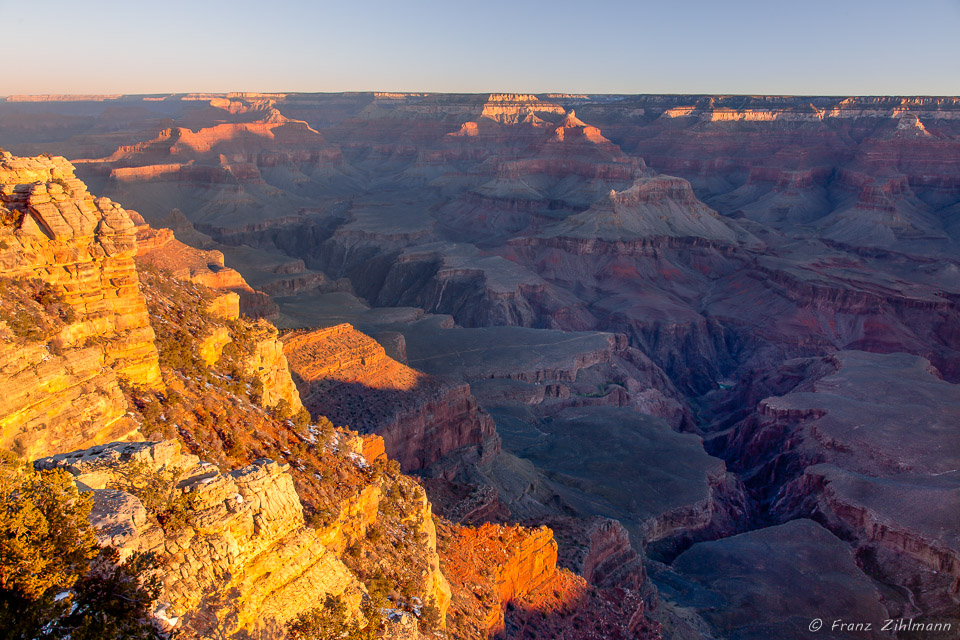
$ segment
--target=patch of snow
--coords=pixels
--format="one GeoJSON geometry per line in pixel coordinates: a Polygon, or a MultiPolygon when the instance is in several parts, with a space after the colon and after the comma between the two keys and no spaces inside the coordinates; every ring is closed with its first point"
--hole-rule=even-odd
{"type": "Polygon", "coordinates": [[[352,452],[348,455],[360,469],[365,469],[369,467],[369,464],[363,456],[356,453],[352,452]]]}
{"type": "Polygon", "coordinates": [[[179,616],[168,616],[167,613],[169,605],[165,604],[161,604],[154,610],[153,617],[167,624],[171,628],[176,627],[179,621],[179,616]]]}

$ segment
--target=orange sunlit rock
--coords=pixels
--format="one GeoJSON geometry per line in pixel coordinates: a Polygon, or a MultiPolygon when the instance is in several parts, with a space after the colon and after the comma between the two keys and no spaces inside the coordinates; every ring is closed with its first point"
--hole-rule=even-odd
{"type": "Polygon", "coordinates": [[[325,415],[336,424],[347,425],[363,433],[374,432],[382,436],[387,455],[400,462],[404,470],[418,470],[440,464],[444,473],[454,473],[461,455],[480,457],[494,455],[499,445],[492,420],[477,404],[467,384],[453,384],[422,373],[390,358],[378,342],[345,323],[328,328],[295,332],[284,336],[284,350],[292,372],[297,379],[305,405],[314,414],[325,415]]]}
{"type": "Polygon", "coordinates": [[[449,580],[454,594],[450,628],[461,637],[480,637],[535,638],[660,640],[659,626],[646,618],[643,600],[638,591],[619,588],[598,589],[583,578],[557,566],[557,544],[550,529],[485,524],[475,528],[465,527],[441,520],[438,527],[442,570],[449,580]],[[481,620],[481,627],[471,626],[481,620]]]}
{"type": "Polygon", "coordinates": [[[345,323],[332,327],[294,334],[285,338],[286,351],[292,369],[306,383],[325,381],[356,382],[373,389],[388,389],[408,391],[415,387],[424,375],[388,357],[381,345],[368,336],[354,329],[351,325],[345,323]]]}

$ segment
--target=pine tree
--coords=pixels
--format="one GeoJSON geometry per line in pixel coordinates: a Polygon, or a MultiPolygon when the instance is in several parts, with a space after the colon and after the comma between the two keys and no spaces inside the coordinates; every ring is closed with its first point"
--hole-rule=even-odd
{"type": "Polygon", "coordinates": [[[92,493],[79,493],[70,475],[63,470],[37,471],[8,452],[0,452],[0,640],[40,640],[69,637],[73,640],[157,639],[161,637],[151,622],[148,610],[159,595],[159,582],[153,572],[156,566],[154,557],[136,553],[122,563],[116,549],[99,547],[88,520],[92,505],[92,493]]]}

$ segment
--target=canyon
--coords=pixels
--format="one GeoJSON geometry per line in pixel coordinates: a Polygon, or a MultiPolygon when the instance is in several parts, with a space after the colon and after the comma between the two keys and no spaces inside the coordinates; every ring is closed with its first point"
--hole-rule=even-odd
{"type": "MultiPolygon", "coordinates": [[[[323,381],[324,376],[395,386],[409,379],[430,378],[387,357],[377,342],[345,325],[289,337],[292,368],[276,328],[266,320],[239,315],[247,281],[223,264],[223,253],[190,247],[107,199],[93,199],[64,158],[19,158],[6,152],[0,160],[3,194],[31,194],[4,200],[2,237],[7,252],[3,286],[2,340],[7,384],[13,391],[3,403],[4,447],[42,472],[65,472],[93,500],[89,519],[99,545],[117,550],[119,563],[153,557],[158,588],[148,613],[154,631],[184,637],[284,638],[292,625],[331,597],[343,604],[344,624],[368,625],[378,635],[401,639],[443,636],[449,620],[454,637],[487,637],[504,631],[506,609],[522,602],[529,615],[544,616],[556,607],[600,625],[631,630],[632,637],[658,639],[659,627],[645,617],[642,599],[596,613],[597,594],[583,578],[557,567],[557,549],[551,529],[486,524],[481,530],[436,517],[420,481],[401,472],[401,464],[421,473],[429,461],[445,473],[482,462],[481,444],[499,452],[493,424],[464,386],[430,380],[426,407],[402,403],[385,435],[362,435],[306,411],[296,383],[323,381]],[[463,422],[463,434],[448,447],[427,445],[463,422]],[[549,583],[555,601],[529,600],[529,594],[549,583]],[[113,346],[131,333],[137,340],[129,351],[113,346]],[[451,407],[464,415],[434,413],[451,407]],[[53,189],[69,179],[66,193],[53,189]]],[[[328,407],[343,388],[304,388],[308,405],[325,396],[328,407]]],[[[361,427],[370,432],[390,406],[382,404],[361,427]]],[[[75,596],[69,587],[58,598],[75,596]]],[[[617,596],[607,589],[604,602],[617,596]]]]}
{"type": "MultiPolygon", "coordinates": [[[[908,618],[959,625],[960,590],[956,432],[960,362],[960,99],[940,98],[355,93],[122,96],[0,101],[0,144],[4,146],[2,275],[16,282],[40,278],[60,296],[38,310],[33,289],[15,295],[49,332],[43,337],[8,336],[0,373],[13,393],[0,401],[1,444],[32,460],[144,437],[218,464],[223,484],[261,473],[288,474],[307,519],[287,515],[282,536],[315,536],[313,563],[329,550],[362,592],[370,577],[347,553],[357,545],[392,568],[388,544],[367,540],[389,495],[414,509],[426,540],[409,561],[427,576],[416,597],[441,604],[450,637],[803,638],[813,617],[908,618]],[[185,322],[215,388],[243,375],[264,408],[290,416],[288,424],[244,408],[212,444],[201,436],[243,405],[235,386],[170,428],[144,429],[144,395],[131,395],[125,380],[137,379],[138,394],[177,392],[202,406],[205,392],[189,375],[172,375],[166,335],[185,322]],[[331,465],[318,454],[302,465],[282,452],[312,446],[325,419],[350,446],[321,449],[378,468],[394,459],[400,467],[374,479],[348,460],[350,490],[326,487],[307,470],[331,465]],[[264,467],[246,446],[291,468],[264,467]],[[203,308],[202,321],[188,320],[187,298],[203,308]],[[311,416],[308,430],[294,424],[301,407],[311,416]]],[[[263,616],[259,591],[234,627],[272,634],[295,615],[263,616]]]]}

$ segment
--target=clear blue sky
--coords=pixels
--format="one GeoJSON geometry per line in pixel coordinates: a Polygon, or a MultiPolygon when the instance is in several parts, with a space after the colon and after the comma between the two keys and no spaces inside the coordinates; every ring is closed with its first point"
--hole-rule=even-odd
{"type": "Polygon", "coordinates": [[[113,1],[109,0],[0,0],[4,69],[0,95],[24,93],[158,93],[170,92],[394,90],[464,92],[510,91],[541,92],[843,94],[960,94],[960,0],[808,0],[759,2],[754,0],[613,1],[447,0],[345,0],[341,2],[276,0],[113,1]]]}

